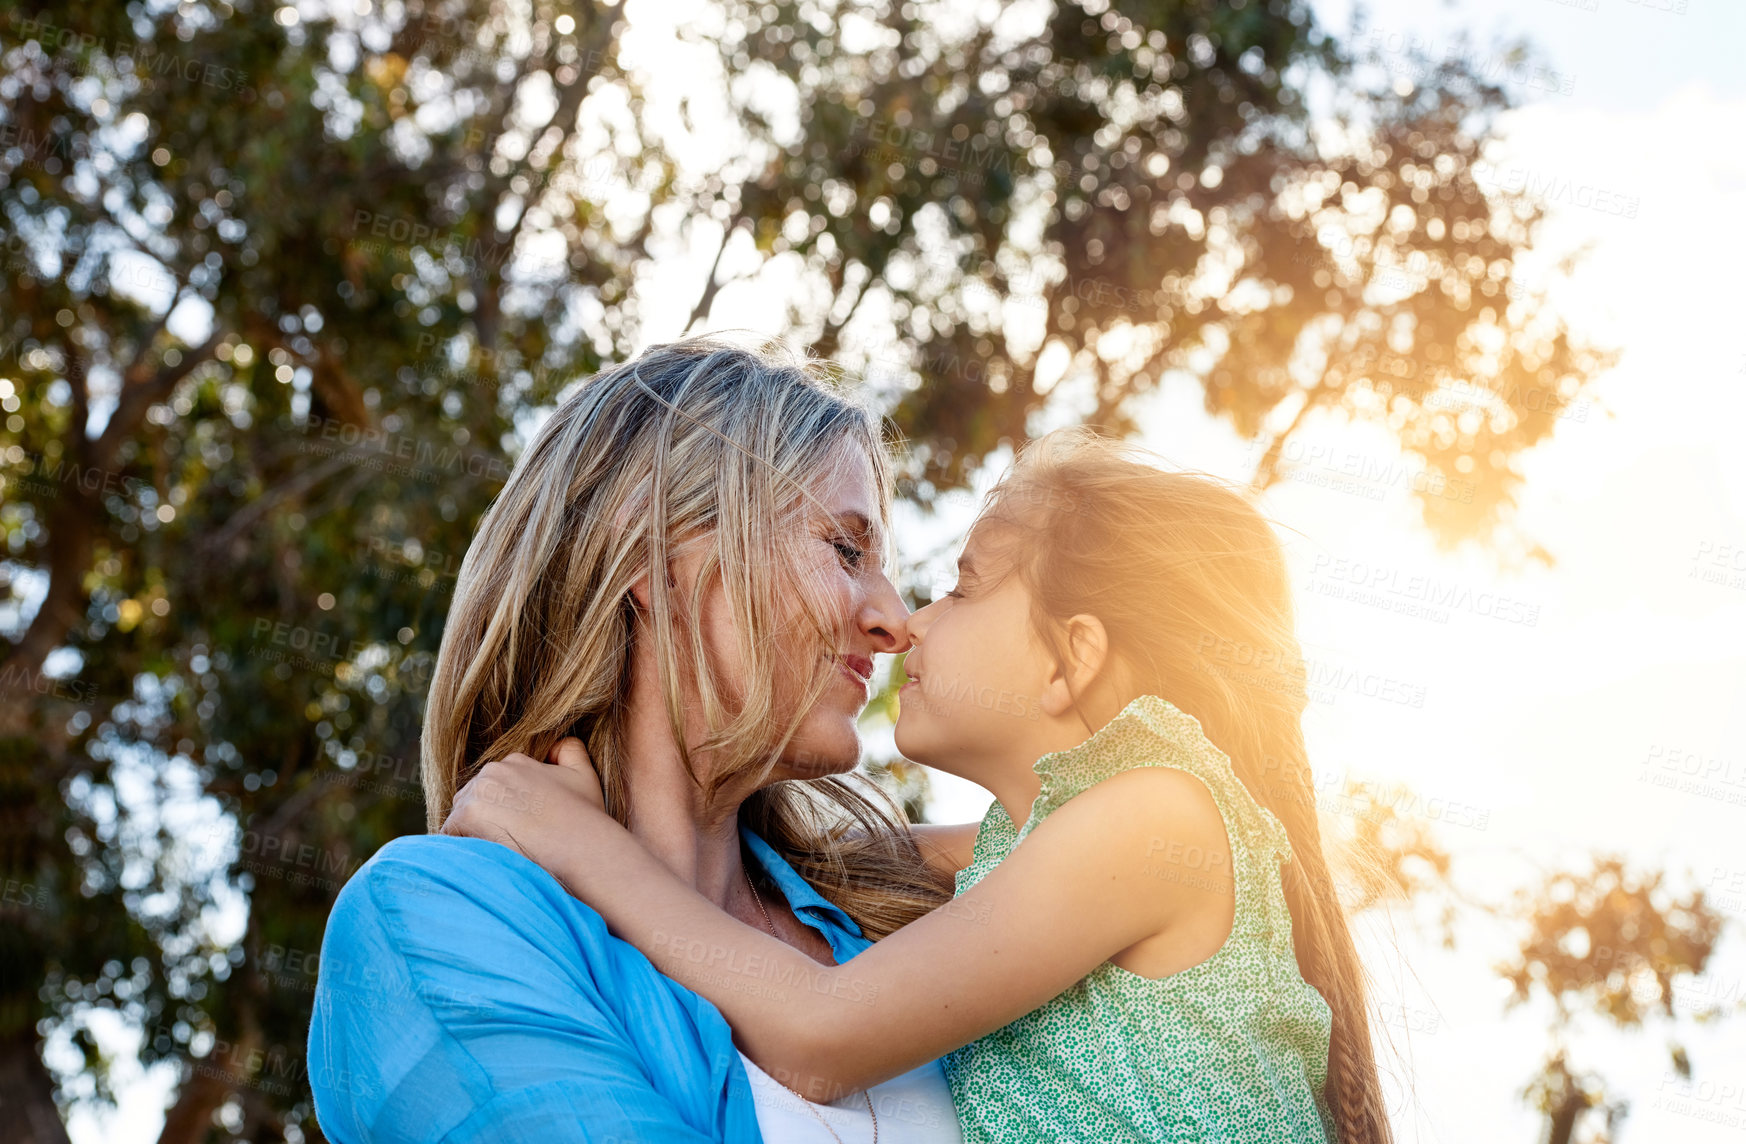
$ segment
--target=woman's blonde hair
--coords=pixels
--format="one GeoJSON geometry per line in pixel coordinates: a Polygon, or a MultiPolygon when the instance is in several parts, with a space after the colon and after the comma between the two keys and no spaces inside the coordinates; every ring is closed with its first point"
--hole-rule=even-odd
{"type": "MultiPolygon", "coordinates": [[[[798,548],[820,506],[808,489],[857,452],[868,460],[878,486],[881,521],[888,524],[891,476],[878,418],[845,394],[826,367],[773,342],[753,350],[707,335],[656,347],[584,381],[543,424],[480,525],[461,566],[426,705],[421,752],[429,829],[441,828],[456,792],[484,762],[519,750],[539,759],[566,734],[583,738],[600,776],[609,813],[627,823],[631,806],[624,752],[631,650],[639,619],[631,585],[647,573],[649,605],[641,621],[665,692],[668,715],[686,767],[706,795],[749,773],[764,777],[782,759],[806,714],[831,683],[847,622],[807,573],[798,548]],[[737,678],[724,678],[706,652],[698,605],[711,582],[718,583],[734,620],[739,658],[737,678]],[[703,569],[688,593],[669,579],[676,552],[701,544],[703,569]],[[684,703],[694,703],[708,732],[701,742],[686,742],[684,703]],[[699,774],[694,757],[710,754],[710,774],[699,774]]],[[[883,936],[949,898],[949,888],[927,868],[895,805],[868,783],[836,776],[766,785],[743,803],[740,818],[873,937],[883,936]]]]}
{"type": "Polygon", "coordinates": [[[1341,1144],[1386,1144],[1391,1141],[1367,1018],[1365,976],[1325,857],[1301,721],[1308,697],[1283,552],[1268,523],[1240,494],[1204,475],[1165,471],[1145,462],[1140,451],[1081,429],[1058,430],[1028,445],[991,494],[976,522],[1011,557],[997,574],[1016,573],[1032,595],[1032,626],[1064,662],[1059,626],[1073,615],[1090,614],[1103,622],[1112,651],[1131,672],[1140,693],[1155,693],[1196,718],[1257,801],[1276,815],[1287,830],[1294,859],[1282,871],[1299,970],[1330,1006],[1333,1018],[1326,1094],[1341,1144]]]}

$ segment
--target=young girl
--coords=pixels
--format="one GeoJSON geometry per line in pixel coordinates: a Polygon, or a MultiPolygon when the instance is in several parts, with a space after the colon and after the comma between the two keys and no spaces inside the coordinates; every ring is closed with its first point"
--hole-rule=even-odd
{"type": "Polygon", "coordinates": [[[896,743],[905,756],[980,783],[996,796],[979,828],[917,827],[932,861],[956,872],[957,898],[838,966],[818,963],[770,935],[741,925],[679,881],[603,811],[580,742],[567,739],[554,768],[519,755],[489,765],[474,782],[495,796],[460,795],[446,831],[499,838],[525,850],[667,974],[709,998],[728,1020],[749,1063],[804,1098],[836,1100],[949,1053],[945,1061],[965,1141],[1133,1141],[1369,1144],[1390,1141],[1369,1038],[1360,965],[1322,851],[1300,722],[1305,696],[1281,551],[1266,522],[1236,494],[1202,477],[1161,471],[1086,433],[1070,430],[1034,442],[992,494],[964,546],[956,589],[911,616],[896,743]]]}

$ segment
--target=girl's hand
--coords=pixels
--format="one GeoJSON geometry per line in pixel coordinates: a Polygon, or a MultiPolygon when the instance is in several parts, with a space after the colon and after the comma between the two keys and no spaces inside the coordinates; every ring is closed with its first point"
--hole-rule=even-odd
{"type": "Polygon", "coordinates": [[[567,737],[562,739],[551,748],[547,758],[547,763],[565,768],[575,776],[578,792],[597,808],[604,811],[604,797],[602,785],[585,746],[579,738],[567,737]]]}
{"type": "Polygon", "coordinates": [[[582,741],[567,737],[554,746],[545,763],[519,752],[485,764],[456,794],[448,817],[441,829],[443,834],[481,838],[512,847],[557,876],[566,841],[590,825],[613,824],[605,815],[603,789],[582,741]]]}

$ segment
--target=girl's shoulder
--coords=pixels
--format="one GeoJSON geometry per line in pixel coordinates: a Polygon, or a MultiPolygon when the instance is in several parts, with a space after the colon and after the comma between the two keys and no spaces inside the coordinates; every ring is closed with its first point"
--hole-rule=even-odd
{"type": "Polygon", "coordinates": [[[978,821],[947,824],[917,824],[909,827],[925,859],[931,867],[948,875],[955,875],[972,863],[982,823],[978,821]]]}
{"type": "Polygon", "coordinates": [[[1077,747],[1042,755],[1032,767],[1042,785],[1020,837],[1073,798],[1119,774],[1150,768],[1167,768],[1196,778],[1211,794],[1234,844],[1240,842],[1251,852],[1290,858],[1290,845],[1282,822],[1256,801],[1235,772],[1228,756],[1208,739],[1199,721],[1160,696],[1148,694],[1136,698],[1111,720],[1077,747]]]}

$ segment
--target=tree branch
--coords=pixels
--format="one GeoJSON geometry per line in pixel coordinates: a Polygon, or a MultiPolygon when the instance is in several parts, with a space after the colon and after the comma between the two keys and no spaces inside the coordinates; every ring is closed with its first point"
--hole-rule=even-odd
{"type": "Polygon", "coordinates": [[[725,250],[737,226],[737,218],[724,229],[722,239],[708,273],[703,291],[682,328],[687,334],[695,324],[706,317],[723,283],[717,283],[716,276],[725,250]]]}
{"type": "MultiPolygon", "coordinates": [[[[223,331],[215,329],[206,342],[183,353],[176,365],[162,367],[156,375],[124,384],[116,408],[98,439],[93,443],[90,454],[91,463],[100,468],[108,468],[119,453],[122,443],[134,434],[150,406],[168,398],[178,384],[197,366],[212,356],[223,337],[223,331]]],[[[140,379],[138,359],[127,372],[128,377],[140,379]]],[[[150,350],[148,344],[140,349],[141,359],[150,350]]]]}
{"type": "Polygon", "coordinates": [[[1257,493],[1266,491],[1276,480],[1278,463],[1284,445],[1289,438],[1301,425],[1308,413],[1319,405],[1317,396],[1322,387],[1316,386],[1306,392],[1304,402],[1286,428],[1274,437],[1259,462],[1251,479],[1251,489],[1257,493]]]}
{"type": "Polygon", "coordinates": [[[220,557],[242,533],[253,527],[278,503],[306,492],[316,484],[344,468],[366,451],[359,447],[335,453],[318,463],[296,471],[229,517],[219,529],[204,541],[203,546],[212,557],[220,557]]]}

